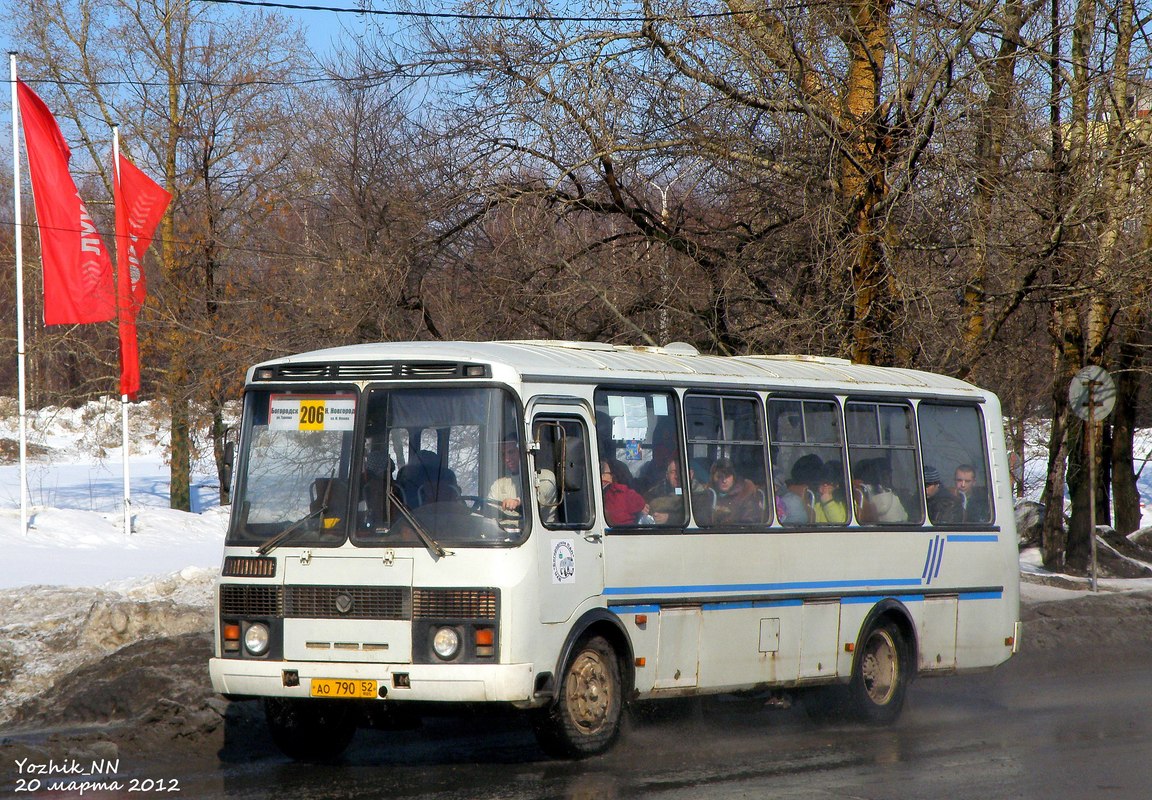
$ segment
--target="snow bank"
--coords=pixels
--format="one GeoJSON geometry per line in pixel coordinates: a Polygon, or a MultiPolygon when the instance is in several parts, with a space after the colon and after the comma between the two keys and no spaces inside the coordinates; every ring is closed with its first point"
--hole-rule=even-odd
{"type": "MultiPolygon", "coordinates": [[[[30,585],[99,587],[111,582],[165,575],[189,567],[212,569],[220,564],[227,509],[220,508],[211,459],[198,459],[193,470],[193,507],[199,514],[169,510],[169,470],[164,458],[168,444],[164,414],[150,403],[134,404],[129,409],[132,533],[126,534],[123,521],[123,488],[119,400],[106,398],[76,409],[52,408],[29,412],[28,500],[30,529],[20,531],[19,468],[14,458],[0,467],[0,547],[5,555],[0,566],[0,588],[30,585]]],[[[0,398],[0,439],[5,454],[14,454],[19,428],[15,401],[0,398]]]]}

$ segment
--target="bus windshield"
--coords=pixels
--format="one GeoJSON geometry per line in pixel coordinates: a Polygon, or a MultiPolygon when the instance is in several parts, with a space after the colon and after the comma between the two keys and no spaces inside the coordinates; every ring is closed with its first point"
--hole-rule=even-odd
{"type": "Polygon", "coordinates": [[[251,391],[246,397],[244,450],[240,460],[233,522],[228,543],[258,546],[263,552],[282,545],[338,546],[349,540],[360,547],[504,545],[520,542],[527,529],[524,516],[531,505],[520,506],[518,499],[524,496],[524,451],[516,432],[520,413],[510,393],[498,388],[438,387],[430,388],[376,388],[360,396],[350,391],[314,392],[251,391]]]}

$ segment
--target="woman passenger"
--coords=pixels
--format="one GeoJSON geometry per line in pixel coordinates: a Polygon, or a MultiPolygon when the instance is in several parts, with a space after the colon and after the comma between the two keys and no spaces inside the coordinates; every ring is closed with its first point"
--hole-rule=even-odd
{"type": "Polygon", "coordinates": [[[818,489],[814,506],[814,523],[819,524],[845,524],[847,520],[847,509],[843,494],[843,480],[841,467],[833,462],[826,464],[819,480],[818,489]]]}
{"type": "Polygon", "coordinates": [[[737,476],[732,461],[727,458],[720,458],[712,465],[710,485],[713,502],[710,523],[714,525],[724,524],[755,523],[763,520],[763,497],[753,482],[737,476]]]}
{"type": "Polygon", "coordinates": [[[636,525],[640,517],[649,513],[649,506],[641,495],[629,486],[631,476],[626,466],[617,459],[604,459],[601,464],[601,477],[606,523],[611,526],[636,525]]]}

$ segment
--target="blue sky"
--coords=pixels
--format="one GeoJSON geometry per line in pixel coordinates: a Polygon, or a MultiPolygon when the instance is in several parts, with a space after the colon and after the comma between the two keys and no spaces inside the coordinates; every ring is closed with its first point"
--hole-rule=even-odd
{"type": "MultiPolygon", "coordinates": [[[[367,18],[363,15],[331,11],[272,9],[276,13],[282,14],[299,23],[305,29],[310,47],[318,54],[323,54],[330,50],[331,43],[334,37],[364,31],[367,22],[384,22],[390,18],[378,16],[367,18]]],[[[356,7],[356,0],[281,0],[285,3],[346,9],[356,7]]],[[[7,27],[0,27],[0,51],[6,55],[13,47],[11,34],[7,27]]],[[[0,10],[6,12],[11,3],[22,0],[0,0],[0,10]]],[[[231,7],[220,5],[219,9],[223,12],[231,7]]],[[[242,7],[233,7],[232,10],[241,11],[242,7]]],[[[7,65],[5,65],[5,77],[7,77],[7,65]]]]}

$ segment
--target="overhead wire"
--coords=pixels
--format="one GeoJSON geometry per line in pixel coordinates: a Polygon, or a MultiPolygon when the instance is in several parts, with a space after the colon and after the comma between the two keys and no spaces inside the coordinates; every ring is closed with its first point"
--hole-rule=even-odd
{"type": "Polygon", "coordinates": [[[639,23],[663,21],[686,21],[740,16],[758,12],[753,10],[704,12],[654,16],[636,15],[567,16],[484,13],[387,9],[379,9],[368,7],[341,7],[309,5],[268,0],[197,0],[198,2],[222,5],[261,7],[291,10],[318,11],[373,16],[382,16],[417,19],[431,19],[524,22],[542,22],[639,23]]]}

